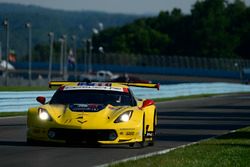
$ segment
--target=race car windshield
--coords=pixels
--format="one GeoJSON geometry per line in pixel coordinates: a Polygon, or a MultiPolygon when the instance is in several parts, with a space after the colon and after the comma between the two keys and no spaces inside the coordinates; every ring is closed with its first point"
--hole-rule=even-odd
{"type": "Polygon", "coordinates": [[[135,101],[134,99],[129,93],[114,91],[86,90],[74,90],[62,91],[58,90],[53,96],[50,102],[50,104],[100,104],[105,106],[109,104],[113,105],[114,106],[135,106],[135,101]]]}

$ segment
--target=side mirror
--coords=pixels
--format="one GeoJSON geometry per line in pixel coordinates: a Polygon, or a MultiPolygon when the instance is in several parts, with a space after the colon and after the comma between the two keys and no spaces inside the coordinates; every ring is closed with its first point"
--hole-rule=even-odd
{"type": "Polygon", "coordinates": [[[44,105],[46,101],[46,98],[42,96],[38,96],[36,99],[38,102],[44,105]]]}
{"type": "Polygon", "coordinates": [[[142,109],[151,105],[154,105],[156,103],[152,100],[147,99],[147,100],[144,101],[142,106],[141,109],[142,109]]]}

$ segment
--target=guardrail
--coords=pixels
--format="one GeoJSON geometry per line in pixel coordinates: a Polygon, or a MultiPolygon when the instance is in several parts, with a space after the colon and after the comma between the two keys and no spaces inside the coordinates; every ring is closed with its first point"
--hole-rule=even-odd
{"type": "MultiPolygon", "coordinates": [[[[193,95],[204,94],[212,94],[227,93],[246,92],[250,92],[250,86],[248,85],[237,84],[225,83],[190,83],[186,84],[166,85],[161,85],[160,91],[150,89],[142,88],[131,88],[137,97],[142,98],[158,98],[173,97],[193,95]]],[[[49,100],[55,91],[27,91],[25,92],[0,92],[0,112],[27,111],[29,107],[39,106],[39,103],[35,101],[37,96],[45,96],[49,100]]]]}

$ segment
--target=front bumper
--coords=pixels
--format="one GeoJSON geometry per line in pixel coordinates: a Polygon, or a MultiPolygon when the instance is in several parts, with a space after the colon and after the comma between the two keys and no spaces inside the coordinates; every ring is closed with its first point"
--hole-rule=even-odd
{"type": "Polygon", "coordinates": [[[54,128],[50,128],[48,131],[48,137],[53,140],[63,140],[84,141],[113,141],[117,138],[117,134],[115,130],[89,130],[71,129],[54,128]]]}
{"type": "Polygon", "coordinates": [[[102,144],[123,144],[136,142],[140,142],[142,138],[142,132],[140,127],[136,128],[128,128],[106,129],[79,129],[57,128],[48,128],[30,127],[28,130],[27,135],[27,139],[35,140],[37,141],[56,142],[60,142],[60,143],[69,141],[88,142],[96,142],[102,144]]]}

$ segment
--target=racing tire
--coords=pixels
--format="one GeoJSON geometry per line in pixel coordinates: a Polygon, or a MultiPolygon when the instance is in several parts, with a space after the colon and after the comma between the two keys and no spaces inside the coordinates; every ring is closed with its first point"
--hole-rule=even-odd
{"type": "Polygon", "coordinates": [[[140,148],[146,147],[145,146],[145,113],[143,116],[142,132],[142,141],[138,143],[140,148]]]}
{"type": "Polygon", "coordinates": [[[81,141],[67,140],[65,141],[66,145],[72,146],[76,145],[80,145],[81,143],[81,141]]]}
{"type": "Polygon", "coordinates": [[[135,145],[135,143],[131,143],[130,142],[129,147],[133,148],[135,145]]]}
{"type": "Polygon", "coordinates": [[[26,139],[26,144],[29,145],[34,145],[35,141],[34,143],[34,140],[30,139],[26,139]]]}
{"type": "Polygon", "coordinates": [[[153,131],[152,142],[151,140],[148,144],[148,146],[154,146],[154,144],[156,133],[156,124],[155,124],[157,117],[157,113],[158,112],[154,111],[154,115],[153,126],[153,131]]]}
{"type": "Polygon", "coordinates": [[[142,141],[134,143],[131,143],[130,142],[129,147],[134,148],[141,148],[145,147],[145,133],[144,135],[145,131],[145,113],[143,116],[142,131],[142,141]]]}
{"type": "Polygon", "coordinates": [[[89,147],[94,148],[100,148],[101,146],[101,144],[97,142],[94,142],[90,141],[92,142],[89,141],[86,143],[89,147]]]}
{"type": "Polygon", "coordinates": [[[36,140],[30,139],[26,139],[26,144],[30,146],[40,145],[41,143],[41,142],[36,140]]]}

